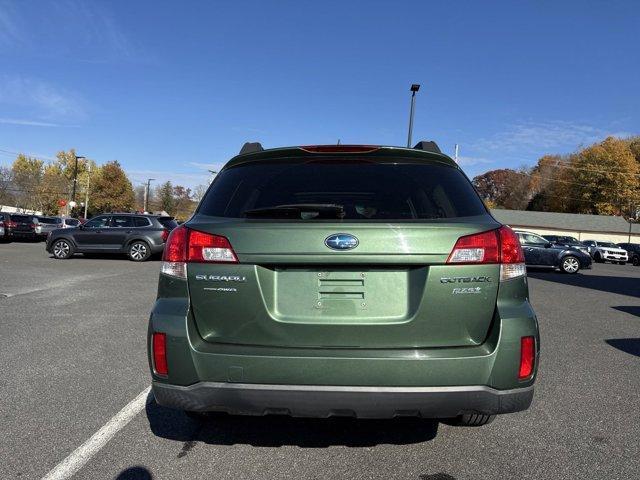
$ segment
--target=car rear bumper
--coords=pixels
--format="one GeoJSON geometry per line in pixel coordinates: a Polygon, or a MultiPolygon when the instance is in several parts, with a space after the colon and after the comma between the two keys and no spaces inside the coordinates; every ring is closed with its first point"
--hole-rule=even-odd
{"type": "Polygon", "coordinates": [[[398,416],[414,416],[426,418],[448,418],[467,413],[492,414],[511,413],[527,409],[533,400],[534,386],[507,390],[499,390],[484,386],[404,387],[324,386],[304,385],[275,385],[216,382],[201,382],[188,386],[177,386],[153,381],[153,391],[158,404],[187,411],[221,411],[233,414],[253,415],[280,414],[298,417],[310,417],[323,418],[333,416],[348,416],[360,418],[392,418],[398,416]]]}

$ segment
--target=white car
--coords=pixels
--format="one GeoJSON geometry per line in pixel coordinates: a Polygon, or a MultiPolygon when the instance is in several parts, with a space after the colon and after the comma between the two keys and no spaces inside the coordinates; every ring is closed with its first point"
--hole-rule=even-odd
{"type": "Polygon", "coordinates": [[[607,242],[592,240],[584,240],[583,243],[588,246],[589,252],[595,261],[600,263],[608,261],[613,263],[617,262],[624,265],[628,260],[628,252],[611,242],[607,242]]]}

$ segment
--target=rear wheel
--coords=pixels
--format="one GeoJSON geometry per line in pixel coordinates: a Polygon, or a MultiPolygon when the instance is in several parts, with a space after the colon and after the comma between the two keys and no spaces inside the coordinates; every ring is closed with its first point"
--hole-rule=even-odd
{"type": "Polygon", "coordinates": [[[604,263],[604,261],[600,253],[596,253],[594,256],[594,261],[597,263],[604,263]]]}
{"type": "Polygon", "coordinates": [[[580,269],[580,265],[579,260],[575,257],[570,255],[563,258],[561,264],[561,269],[564,273],[573,274],[577,273],[580,269]]]}
{"type": "Polygon", "coordinates": [[[73,256],[75,250],[73,246],[70,241],[63,239],[55,241],[52,247],[52,251],[54,258],[59,259],[67,259],[73,256]]]}
{"type": "Polygon", "coordinates": [[[128,256],[130,260],[138,262],[145,261],[151,256],[151,250],[149,246],[146,242],[142,241],[135,241],[129,245],[128,252],[128,256]]]}
{"type": "Polygon", "coordinates": [[[485,425],[489,424],[495,420],[496,415],[475,414],[463,414],[447,422],[448,423],[455,426],[465,426],[476,427],[485,425]]]}

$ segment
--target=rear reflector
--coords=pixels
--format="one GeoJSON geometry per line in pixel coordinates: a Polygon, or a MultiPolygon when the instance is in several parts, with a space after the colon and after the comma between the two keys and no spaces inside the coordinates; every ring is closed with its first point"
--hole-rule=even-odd
{"type": "Polygon", "coordinates": [[[190,229],[184,226],[179,226],[171,231],[167,239],[163,255],[162,273],[179,278],[186,278],[186,264],[191,263],[237,263],[238,259],[229,241],[226,237],[190,229]]]}
{"type": "Polygon", "coordinates": [[[359,153],[372,152],[377,150],[381,147],[369,145],[310,145],[308,146],[300,146],[299,148],[305,151],[313,153],[359,153]]]}
{"type": "Polygon", "coordinates": [[[532,376],[534,368],[535,358],[535,338],[532,336],[521,337],[520,365],[519,366],[518,380],[522,380],[527,379],[532,376]]]}
{"type": "Polygon", "coordinates": [[[524,262],[524,255],[517,235],[509,227],[503,226],[498,229],[465,236],[459,238],[448,258],[446,263],[459,264],[500,264],[500,280],[502,281],[525,275],[526,269],[524,262]]]}
{"type": "Polygon", "coordinates": [[[152,338],[152,348],[153,368],[155,373],[159,375],[168,375],[168,369],[166,353],[166,333],[153,333],[152,338]]]}

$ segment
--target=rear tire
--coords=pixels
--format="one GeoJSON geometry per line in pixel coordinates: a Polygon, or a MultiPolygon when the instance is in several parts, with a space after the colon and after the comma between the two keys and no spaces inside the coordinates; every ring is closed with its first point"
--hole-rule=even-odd
{"type": "Polygon", "coordinates": [[[61,239],[54,242],[52,246],[52,253],[55,258],[60,260],[64,259],[68,259],[72,257],[75,251],[73,244],[69,241],[65,239],[61,239]]]}
{"type": "Polygon", "coordinates": [[[146,261],[150,258],[151,254],[151,250],[149,246],[146,242],[142,241],[133,241],[129,246],[127,252],[128,256],[131,261],[140,262],[146,261]]]}
{"type": "Polygon", "coordinates": [[[563,272],[569,274],[573,274],[577,273],[580,269],[580,264],[578,259],[575,256],[569,255],[562,259],[560,267],[563,272]]]}
{"type": "Polygon", "coordinates": [[[594,261],[597,263],[604,263],[604,261],[600,253],[596,253],[594,256],[594,261]]]}
{"type": "Polygon", "coordinates": [[[476,427],[483,426],[489,424],[495,420],[496,415],[475,414],[464,414],[454,418],[447,423],[456,426],[476,427]]]}

